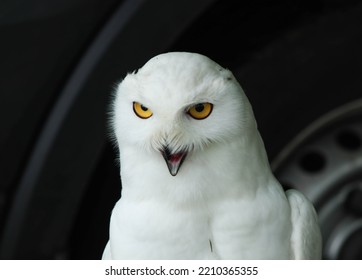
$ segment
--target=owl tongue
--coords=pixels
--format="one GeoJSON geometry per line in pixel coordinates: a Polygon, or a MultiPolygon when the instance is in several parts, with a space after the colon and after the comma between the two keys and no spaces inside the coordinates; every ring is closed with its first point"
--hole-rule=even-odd
{"type": "Polygon", "coordinates": [[[169,157],[169,161],[173,164],[178,164],[176,163],[180,162],[184,155],[184,153],[178,153],[174,154],[171,154],[169,157]]]}
{"type": "Polygon", "coordinates": [[[170,173],[172,176],[176,176],[187,154],[187,152],[180,152],[172,154],[168,148],[169,147],[165,147],[162,151],[161,149],[161,153],[165,160],[170,173]]]}

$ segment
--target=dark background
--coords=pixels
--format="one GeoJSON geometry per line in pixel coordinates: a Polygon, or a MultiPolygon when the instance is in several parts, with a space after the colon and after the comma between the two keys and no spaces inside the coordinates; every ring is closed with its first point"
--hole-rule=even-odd
{"type": "MultiPolygon", "coordinates": [[[[155,0],[106,1],[96,0],[2,0],[0,6],[0,256],[4,259],[99,259],[108,238],[108,226],[111,209],[120,196],[121,187],[115,149],[110,142],[107,127],[107,114],[113,87],[128,72],[140,67],[152,56],[169,51],[190,51],[205,54],[223,66],[232,70],[244,89],[252,104],[271,162],[275,159],[283,148],[301,131],[327,112],[361,97],[362,39],[362,2],[357,0],[273,1],[260,0],[248,1],[217,0],[179,1],[155,0]]],[[[360,258],[360,250],[351,255],[337,255],[336,258],[360,258]]],[[[361,237],[355,241],[361,249],[361,237]]]]}

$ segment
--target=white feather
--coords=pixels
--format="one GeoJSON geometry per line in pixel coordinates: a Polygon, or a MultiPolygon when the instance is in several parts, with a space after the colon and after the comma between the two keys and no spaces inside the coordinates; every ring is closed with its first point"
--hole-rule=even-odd
{"type": "Polygon", "coordinates": [[[311,203],[307,200],[305,196],[295,190],[290,189],[286,193],[287,197],[289,201],[291,208],[292,225],[291,246],[292,246],[293,258],[298,259],[321,259],[322,243],[320,232],[318,225],[318,220],[317,215],[311,203]]]}
{"type": "Polygon", "coordinates": [[[136,73],[129,74],[118,86],[113,108],[112,125],[120,154],[122,189],[122,196],[115,206],[110,220],[110,238],[103,255],[103,259],[271,259],[320,258],[320,234],[313,206],[300,194],[288,193],[288,198],[271,172],[263,143],[258,131],[250,103],[232,73],[204,56],[190,53],[166,53],[153,58],[136,73]],[[172,153],[186,149],[188,153],[176,176],[171,176],[160,150],[167,145],[172,153]],[[194,120],[186,112],[193,104],[208,102],[213,104],[213,111],[205,120],[194,120]],[[133,102],[138,102],[152,110],[153,116],[145,120],[136,116],[132,107],[133,102]],[[299,209],[303,214],[297,215],[294,209],[299,209]],[[304,239],[309,240],[304,247],[304,239]]]}

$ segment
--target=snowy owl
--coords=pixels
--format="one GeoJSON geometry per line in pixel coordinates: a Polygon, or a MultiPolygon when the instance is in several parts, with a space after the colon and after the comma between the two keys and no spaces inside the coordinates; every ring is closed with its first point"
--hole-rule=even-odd
{"type": "Polygon", "coordinates": [[[112,212],[109,231],[110,237],[103,253],[102,259],[321,259],[321,237],[315,210],[310,202],[297,190],[284,191],[273,175],[269,164],[263,142],[259,134],[251,106],[241,87],[231,72],[203,55],[183,52],[172,52],[159,55],[151,59],[139,70],[127,75],[117,88],[112,109],[112,128],[119,151],[122,188],[121,198],[116,204],[112,212]]]}

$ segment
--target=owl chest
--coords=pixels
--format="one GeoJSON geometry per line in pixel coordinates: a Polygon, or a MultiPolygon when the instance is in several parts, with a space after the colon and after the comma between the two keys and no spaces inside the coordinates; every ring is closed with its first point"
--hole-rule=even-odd
{"type": "Polygon", "coordinates": [[[212,259],[214,258],[210,242],[210,232],[206,213],[201,208],[197,209],[177,209],[167,204],[146,202],[141,206],[131,203],[126,202],[124,203],[118,203],[112,215],[111,233],[113,229],[113,236],[111,236],[111,244],[116,247],[119,254],[118,258],[129,259],[212,259]]]}
{"type": "Polygon", "coordinates": [[[270,205],[264,201],[248,199],[220,199],[216,201],[212,200],[207,203],[178,204],[169,200],[162,199],[129,200],[123,197],[117,204],[112,214],[111,231],[111,243],[121,255],[116,258],[131,259],[265,259],[272,258],[286,259],[289,257],[290,223],[284,203],[276,199],[274,204],[270,205]]]}

